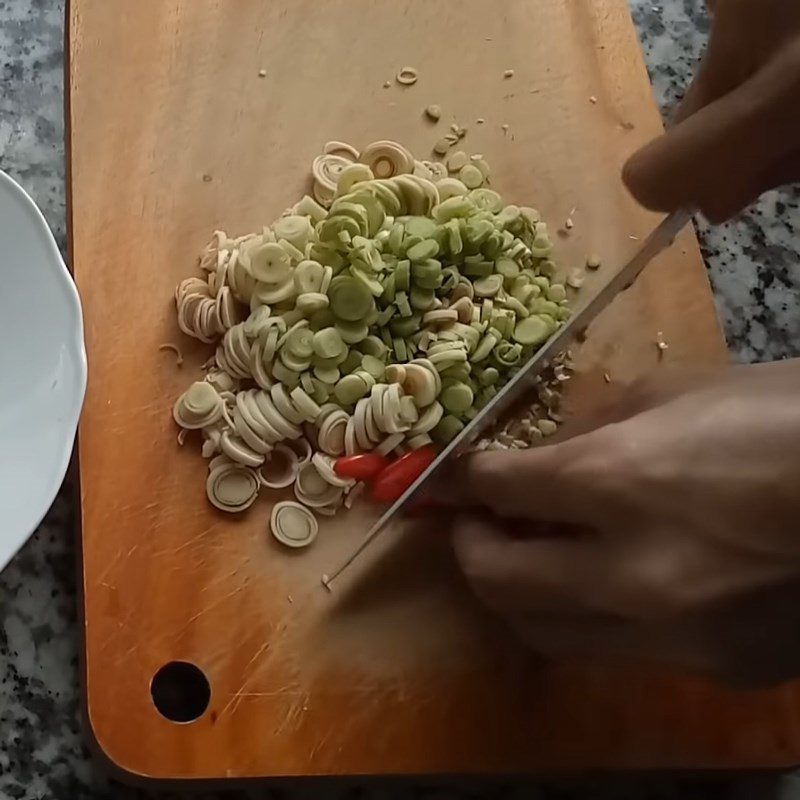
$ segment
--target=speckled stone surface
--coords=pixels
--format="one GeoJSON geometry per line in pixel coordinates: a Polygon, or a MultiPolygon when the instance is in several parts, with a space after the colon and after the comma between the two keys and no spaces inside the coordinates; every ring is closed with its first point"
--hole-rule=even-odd
{"type": "MultiPolygon", "coordinates": [[[[698,219],[698,233],[732,356],[739,361],[767,361],[796,356],[800,350],[800,316],[797,312],[800,295],[800,260],[797,253],[797,232],[800,227],[800,190],[793,188],[766,194],[758,204],[729,223],[714,229],[698,219]]],[[[633,15],[642,42],[656,97],[666,118],[689,83],[695,64],[707,41],[709,22],[704,10],[706,0],[673,0],[656,4],[642,0],[631,0],[633,15]]]]}
{"type": "MultiPolygon", "coordinates": [[[[167,797],[153,793],[129,792],[105,779],[89,759],[81,737],[74,515],[71,486],[67,483],[37,533],[0,577],[0,798],[46,798],[167,797]]],[[[63,0],[0,0],[0,166],[23,184],[43,210],[63,250],[65,241],[63,106],[63,0]]],[[[768,194],[757,207],[730,224],[713,231],[700,222],[700,237],[733,356],[741,360],[766,360],[794,355],[800,347],[800,317],[797,313],[800,270],[793,242],[800,219],[797,191],[768,194]]],[[[662,780],[598,782],[589,787],[465,787],[382,790],[367,795],[379,797],[471,797],[621,800],[640,798],[688,800],[718,798],[800,798],[800,790],[788,776],[780,788],[769,781],[682,782],[662,780]]],[[[671,0],[662,4],[630,0],[659,103],[666,112],[678,98],[706,41],[708,25],[701,0],[671,0]]],[[[363,796],[360,791],[299,790],[286,796],[363,796]]],[[[269,796],[259,789],[247,795],[227,793],[216,797],[269,796]]]]}

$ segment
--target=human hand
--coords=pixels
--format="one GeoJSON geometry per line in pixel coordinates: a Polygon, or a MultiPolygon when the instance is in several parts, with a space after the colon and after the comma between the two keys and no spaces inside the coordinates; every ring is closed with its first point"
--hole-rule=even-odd
{"type": "Polygon", "coordinates": [[[631,193],[644,205],[655,210],[672,211],[680,207],[698,207],[713,222],[720,222],[735,214],[767,190],[800,179],[800,4],[794,0],[718,0],[713,5],[714,19],[709,46],[698,74],[676,114],[674,127],[633,155],[623,169],[623,178],[631,193]]]}
{"type": "Polygon", "coordinates": [[[605,658],[622,657],[666,662],[736,681],[764,683],[800,673],[800,361],[743,367],[689,380],[693,388],[648,382],[629,392],[623,405],[606,411],[593,430],[562,442],[525,451],[487,451],[459,460],[446,484],[457,489],[452,501],[461,511],[453,523],[455,555],[469,583],[478,596],[503,617],[534,648],[546,654],[605,658]]]}

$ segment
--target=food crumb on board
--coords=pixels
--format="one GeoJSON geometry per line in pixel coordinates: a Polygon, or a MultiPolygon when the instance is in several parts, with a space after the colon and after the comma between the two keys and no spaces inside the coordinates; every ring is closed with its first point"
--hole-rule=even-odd
{"type": "Polygon", "coordinates": [[[396,76],[396,81],[402,85],[406,86],[410,86],[416,83],[418,78],[418,73],[416,69],[412,67],[405,66],[400,69],[396,76]]]}
{"type": "Polygon", "coordinates": [[[571,216],[567,218],[565,222],[565,226],[564,226],[566,230],[572,230],[574,227],[574,221],[571,216]]]}
{"type": "Polygon", "coordinates": [[[429,120],[434,122],[438,122],[441,117],[441,110],[440,105],[432,104],[427,106],[425,110],[425,114],[429,120]]]}
{"type": "Polygon", "coordinates": [[[262,77],[266,77],[267,73],[266,69],[260,69],[258,73],[258,76],[264,78],[262,77]]]}
{"type": "Polygon", "coordinates": [[[504,124],[501,125],[501,129],[505,132],[507,133],[509,129],[510,126],[509,125],[504,123],[504,124]]]}
{"type": "Polygon", "coordinates": [[[385,81],[382,87],[386,89],[391,88],[392,85],[390,81],[385,81]]]}
{"type": "Polygon", "coordinates": [[[599,101],[598,100],[596,96],[592,95],[589,99],[590,103],[595,104],[599,101]]]}
{"type": "Polygon", "coordinates": [[[476,120],[476,124],[483,124],[485,123],[485,119],[483,118],[479,118],[476,120]]]}
{"type": "Polygon", "coordinates": [[[631,240],[635,241],[639,241],[639,237],[634,235],[630,235],[627,237],[631,240]]]}
{"type": "Polygon", "coordinates": [[[582,269],[573,269],[568,274],[566,281],[567,285],[576,290],[581,288],[586,280],[582,269]]]}
{"type": "Polygon", "coordinates": [[[449,149],[452,143],[446,138],[443,138],[438,140],[433,146],[433,150],[434,154],[441,156],[445,155],[449,149]]]}
{"type": "Polygon", "coordinates": [[[206,173],[202,175],[202,178],[203,182],[207,182],[207,183],[212,181],[212,177],[211,175],[206,173]]]}
{"type": "Polygon", "coordinates": [[[587,257],[586,265],[587,269],[592,270],[597,270],[601,265],[601,260],[599,255],[592,253],[587,257]]]}
{"type": "Polygon", "coordinates": [[[622,128],[627,131],[631,131],[635,129],[635,125],[631,122],[627,121],[623,121],[621,124],[622,128]]]}
{"type": "Polygon", "coordinates": [[[607,371],[603,373],[603,379],[605,383],[610,384],[612,381],[610,374],[607,371]]]}
{"type": "Polygon", "coordinates": [[[514,70],[512,69],[508,69],[504,71],[503,76],[503,77],[507,79],[513,77],[514,75],[514,70]]]}
{"type": "Polygon", "coordinates": [[[664,352],[669,348],[668,343],[664,340],[664,336],[662,331],[658,331],[656,339],[656,346],[658,350],[659,354],[659,358],[663,357],[664,352]]]}
{"type": "Polygon", "coordinates": [[[287,599],[288,603],[293,604],[293,598],[291,595],[287,595],[287,599]]]}
{"type": "Polygon", "coordinates": [[[158,351],[170,351],[174,353],[176,357],[176,366],[181,367],[184,360],[182,352],[178,346],[172,343],[164,343],[158,346],[158,351]]]}

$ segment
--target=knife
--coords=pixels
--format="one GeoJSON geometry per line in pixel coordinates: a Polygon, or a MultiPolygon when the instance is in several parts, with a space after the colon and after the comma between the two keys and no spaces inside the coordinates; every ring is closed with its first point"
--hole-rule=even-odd
{"type": "Polygon", "coordinates": [[[462,455],[485,433],[495,425],[531,388],[540,372],[553,357],[564,351],[574,338],[586,329],[593,320],[621,293],[630,288],[647,265],[658,255],[670,246],[679,232],[691,221],[692,211],[681,209],[667,216],[648,237],[630,261],[577,313],[564,325],[557,330],[520,370],[462,431],[445,447],[435,460],[400,497],[384,513],[373,525],[357,548],[332,572],[322,576],[322,583],[329,591],[333,581],[349,568],[386,527],[389,522],[418,495],[423,487],[442,467],[448,459],[462,455]]]}

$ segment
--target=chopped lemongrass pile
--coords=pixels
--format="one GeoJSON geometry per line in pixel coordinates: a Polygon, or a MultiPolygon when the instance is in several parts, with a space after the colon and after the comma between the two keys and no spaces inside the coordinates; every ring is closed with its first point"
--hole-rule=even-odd
{"type": "MultiPolygon", "coordinates": [[[[173,417],[183,431],[201,431],[203,456],[210,460],[206,494],[217,508],[234,513],[249,508],[262,488],[293,491],[296,500],[274,505],[270,524],[276,539],[293,548],[311,544],[318,530],[314,514],[330,515],[351,504],[364,485],[336,473],[336,458],[373,451],[389,457],[434,444],[444,445],[459,433],[569,316],[565,286],[556,280],[548,227],[534,208],[507,204],[489,184],[489,167],[482,155],[453,152],[445,163],[418,160],[396,141],[378,141],[359,151],[347,143],[329,142],[312,166],[313,190],[261,232],[233,238],[218,230],[199,259],[203,277],[189,277],[176,288],[177,322],[184,333],[217,346],[204,380],[193,383],[174,405],[173,417]]],[[[568,378],[568,364],[561,358],[538,379],[538,398],[528,411],[478,447],[523,447],[556,431],[561,383],[568,378]]]]}

